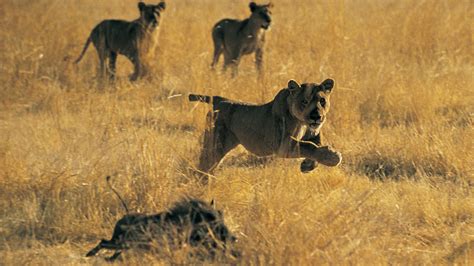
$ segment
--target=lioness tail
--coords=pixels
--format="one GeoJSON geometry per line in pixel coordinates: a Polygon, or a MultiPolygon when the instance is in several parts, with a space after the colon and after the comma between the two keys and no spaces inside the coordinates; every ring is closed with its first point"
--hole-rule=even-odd
{"type": "Polygon", "coordinates": [[[83,57],[90,44],[92,40],[90,36],[89,36],[79,57],[73,62],[76,64],[80,62],[80,61],[83,57]]]}
{"type": "Polygon", "coordinates": [[[189,101],[198,101],[202,102],[209,103],[211,102],[212,98],[211,96],[201,95],[193,94],[189,94],[189,101]]]}
{"type": "Polygon", "coordinates": [[[108,185],[110,189],[114,192],[121,202],[121,203],[125,210],[127,214],[129,214],[129,210],[125,202],[118,192],[116,191],[112,185],[111,186],[110,179],[112,177],[108,176],[107,175],[106,180],[108,185]]]}
{"type": "Polygon", "coordinates": [[[197,101],[206,103],[211,104],[213,104],[214,108],[216,109],[219,104],[224,101],[230,101],[229,99],[219,96],[210,96],[194,94],[189,94],[189,101],[197,101]]]}

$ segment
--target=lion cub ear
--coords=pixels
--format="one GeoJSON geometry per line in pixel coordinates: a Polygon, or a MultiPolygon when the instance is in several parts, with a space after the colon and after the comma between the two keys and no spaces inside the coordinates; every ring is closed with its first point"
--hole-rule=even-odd
{"type": "Polygon", "coordinates": [[[329,94],[332,90],[334,86],[334,80],[331,79],[327,79],[325,80],[321,83],[321,87],[322,85],[326,94],[327,93],[329,94]]]}
{"type": "Polygon", "coordinates": [[[291,94],[293,94],[301,88],[299,84],[294,80],[289,80],[288,84],[288,88],[291,94]]]}
{"type": "Polygon", "coordinates": [[[145,3],[141,2],[140,2],[138,4],[138,8],[141,12],[145,7],[146,6],[145,3]]]}
{"type": "Polygon", "coordinates": [[[254,12],[257,7],[257,4],[254,2],[250,2],[249,7],[252,13],[253,12],[254,12]]]}
{"type": "Polygon", "coordinates": [[[160,11],[164,10],[166,7],[166,3],[164,1],[160,2],[157,6],[156,4],[156,8],[160,11]]]}

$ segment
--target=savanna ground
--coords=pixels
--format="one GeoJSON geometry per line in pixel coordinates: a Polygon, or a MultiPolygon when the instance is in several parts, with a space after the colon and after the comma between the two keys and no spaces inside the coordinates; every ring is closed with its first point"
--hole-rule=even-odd
{"type": "MultiPolygon", "coordinates": [[[[84,254],[102,238],[109,238],[115,221],[124,213],[118,201],[107,187],[104,176],[110,175],[131,209],[146,212],[160,211],[185,195],[216,200],[219,208],[224,209],[226,222],[239,239],[242,258],[234,262],[246,264],[438,264],[450,263],[471,264],[474,258],[474,173],[473,154],[474,70],[472,21],[474,9],[471,0],[298,1],[274,0],[272,30],[268,33],[264,77],[257,79],[251,56],[242,61],[239,77],[232,81],[227,75],[211,73],[209,69],[212,54],[210,30],[214,23],[224,17],[243,18],[249,14],[247,1],[169,1],[161,27],[160,43],[151,78],[132,84],[127,81],[132,65],[121,57],[118,62],[119,79],[115,87],[98,90],[94,78],[98,59],[92,46],[78,67],[70,63],[79,53],[91,29],[104,18],[133,19],[137,17],[136,1],[110,1],[12,0],[0,2],[0,264],[101,264],[102,258],[83,258],[84,254]],[[239,148],[228,155],[207,187],[200,186],[190,174],[197,161],[208,106],[186,102],[187,92],[217,94],[240,100],[262,103],[270,100],[290,80],[320,82],[329,76],[336,80],[329,119],[324,128],[324,141],[342,152],[343,164],[336,168],[320,167],[308,174],[300,174],[298,160],[258,159],[239,148]]],[[[123,263],[192,263],[183,251],[168,251],[158,254],[127,253],[123,263]]]]}

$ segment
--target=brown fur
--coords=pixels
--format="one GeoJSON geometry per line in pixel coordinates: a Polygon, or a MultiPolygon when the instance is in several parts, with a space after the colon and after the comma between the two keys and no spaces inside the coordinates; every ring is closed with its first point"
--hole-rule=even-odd
{"type": "Polygon", "coordinates": [[[307,83],[300,85],[294,80],[288,81],[288,88],[282,89],[271,102],[261,105],[257,105],[232,101],[218,96],[189,95],[189,100],[209,103],[213,105],[213,111],[207,115],[211,126],[204,134],[204,141],[199,163],[199,170],[208,173],[214,169],[225,155],[240,143],[249,151],[259,156],[265,156],[274,155],[285,158],[305,158],[301,165],[301,171],[306,172],[313,170],[318,162],[327,166],[337,166],[342,160],[341,154],[326,146],[321,146],[321,135],[320,131],[330,107],[330,94],[334,85],[334,80],[328,79],[321,84],[307,83]]]}
{"type": "MultiPolygon", "coordinates": [[[[123,250],[134,248],[149,249],[153,247],[153,242],[159,242],[165,240],[169,244],[177,243],[182,240],[193,247],[204,248],[206,255],[211,256],[217,255],[216,252],[226,252],[227,245],[237,241],[234,235],[230,232],[225,224],[222,211],[216,209],[213,201],[209,204],[198,199],[186,198],[175,204],[174,207],[164,212],[149,215],[138,213],[130,213],[127,206],[122,198],[110,183],[110,177],[107,175],[106,179],[110,188],[118,197],[127,213],[116,224],[114,228],[113,234],[110,240],[102,239],[97,246],[90,250],[86,255],[87,257],[94,256],[102,249],[115,250],[115,254],[106,259],[112,261],[120,257],[123,250]]],[[[239,256],[238,250],[231,250],[231,256],[239,256]]]]}
{"type": "Polygon", "coordinates": [[[93,43],[97,51],[99,58],[99,78],[104,78],[106,70],[106,61],[109,60],[109,79],[115,79],[115,67],[117,55],[121,54],[127,57],[134,65],[134,73],[130,76],[130,80],[134,81],[148,73],[144,58],[153,56],[157,45],[158,33],[158,28],[160,20],[160,14],[166,7],[165,1],[155,5],[149,5],[139,1],[138,6],[140,13],[140,17],[134,21],[114,20],[105,20],[99,23],[92,31],[84,46],[84,48],[79,57],[74,63],[78,63],[84,55],[90,43],[93,43]]]}
{"type": "Polygon", "coordinates": [[[261,5],[251,2],[249,6],[252,13],[249,18],[243,20],[229,19],[224,19],[218,22],[212,29],[212,36],[214,44],[214,55],[211,67],[214,69],[222,52],[224,55],[224,71],[230,64],[233,68],[233,76],[237,75],[237,68],[242,56],[248,54],[255,53],[256,67],[260,74],[262,70],[263,56],[263,52],[265,40],[265,31],[271,24],[270,9],[273,4],[261,5]]]}

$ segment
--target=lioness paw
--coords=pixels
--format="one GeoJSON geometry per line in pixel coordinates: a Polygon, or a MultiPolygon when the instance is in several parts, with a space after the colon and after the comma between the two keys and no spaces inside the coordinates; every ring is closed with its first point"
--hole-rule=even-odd
{"type": "Polygon", "coordinates": [[[300,169],[302,173],[307,173],[313,170],[317,167],[317,162],[311,159],[306,158],[306,159],[303,160],[300,166],[300,169]]]}
{"type": "Polygon", "coordinates": [[[341,163],[342,159],[342,157],[341,153],[333,150],[327,146],[319,148],[320,155],[317,161],[322,164],[328,166],[332,167],[337,166],[341,163]]]}

